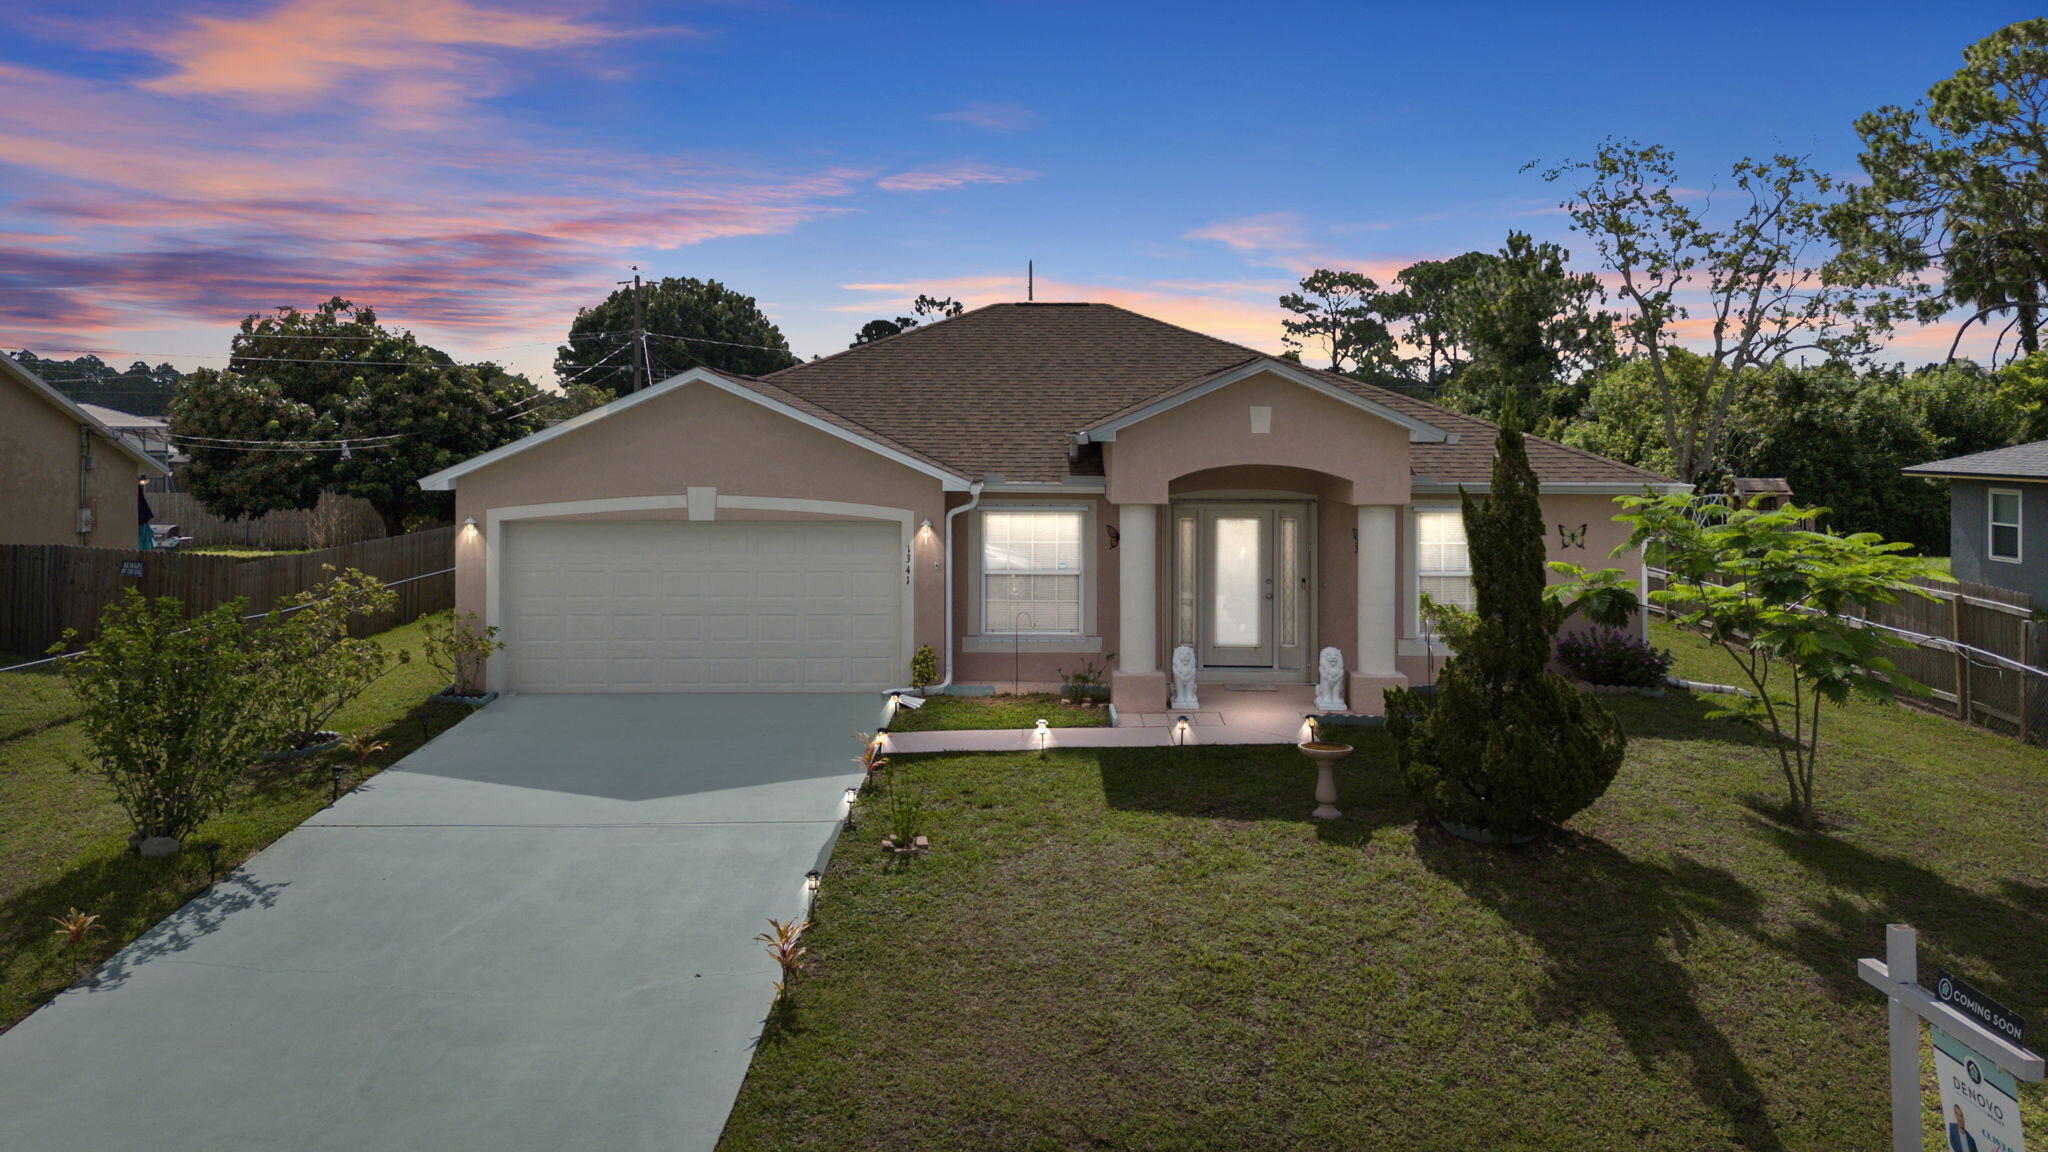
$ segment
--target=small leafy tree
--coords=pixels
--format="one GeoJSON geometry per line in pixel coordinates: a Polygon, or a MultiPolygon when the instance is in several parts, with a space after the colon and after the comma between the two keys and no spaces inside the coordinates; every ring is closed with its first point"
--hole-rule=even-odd
{"type": "Polygon", "coordinates": [[[1887,700],[1899,691],[1924,695],[1926,687],[1899,672],[1884,653],[1910,642],[1859,623],[1853,613],[1897,600],[1902,593],[1931,596],[1914,578],[1940,575],[1926,561],[1897,554],[1910,546],[1865,532],[1844,536],[1807,528],[1828,510],[1788,505],[1775,510],[1707,504],[1681,495],[1625,497],[1622,519],[1634,528],[1623,548],[1643,548],[1645,562],[1669,570],[1668,586],[1650,597],[1670,609],[1675,626],[1700,636],[1729,654],[1754,690],[1709,713],[1768,733],[1788,788],[1790,816],[1803,827],[1815,821],[1814,787],[1822,703],[1842,704],[1855,695],[1887,700]]]}
{"type": "MultiPolygon", "coordinates": [[[[63,674],[79,705],[92,768],[107,781],[139,836],[183,838],[225,805],[244,765],[277,739],[283,723],[267,663],[243,615],[246,603],[238,598],[187,621],[183,602],[170,596],[149,601],[132,589],[102,612],[98,635],[77,657],[63,662],[63,674]]],[[[68,631],[64,646],[77,635],[68,631]]]]}
{"type": "Polygon", "coordinates": [[[1437,631],[1448,639],[1455,653],[1441,674],[1433,706],[1409,689],[1389,689],[1386,694],[1386,720],[1409,791],[1441,819],[1506,835],[1522,835],[1561,823],[1601,796],[1619,771],[1626,741],[1618,721],[1605,707],[1547,669],[1556,630],[1570,608],[1546,592],[1545,524],[1534,475],[1512,405],[1497,440],[1490,498],[1482,504],[1461,491],[1463,515],[1472,561],[1475,613],[1433,604],[1426,608],[1437,631]]]}
{"type": "Polygon", "coordinates": [[[458,616],[451,614],[426,618],[422,623],[423,655],[429,665],[449,681],[455,694],[462,696],[478,696],[483,694],[483,678],[487,659],[492,653],[506,646],[496,639],[500,629],[495,626],[481,627],[481,618],[473,611],[458,616]]]}
{"type": "Polygon", "coordinates": [[[397,594],[358,569],[338,571],[328,564],[329,578],[310,589],[281,600],[259,637],[287,718],[287,739],[293,749],[317,743],[330,719],[398,664],[410,660],[409,652],[388,653],[375,639],[351,637],[351,622],[390,610],[396,604],[397,594]]]}
{"type": "Polygon", "coordinates": [[[915,652],[911,665],[911,688],[921,691],[938,680],[937,662],[934,650],[930,645],[920,645],[915,652]]]}

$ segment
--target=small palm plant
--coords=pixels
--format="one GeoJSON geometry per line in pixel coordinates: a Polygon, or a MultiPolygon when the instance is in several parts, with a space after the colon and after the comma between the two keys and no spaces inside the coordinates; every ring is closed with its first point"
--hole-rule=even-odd
{"type": "Polygon", "coordinates": [[[808,920],[800,919],[784,922],[770,918],[771,931],[755,935],[754,939],[765,944],[767,953],[777,962],[782,978],[774,983],[777,1000],[787,995],[801,969],[806,950],[799,942],[800,935],[810,926],[808,920]]]}
{"type": "Polygon", "coordinates": [[[101,918],[97,915],[85,913],[73,907],[65,916],[49,918],[58,925],[53,934],[62,937],[65,945],[72,946],[80,944],[90,932],[100,930],[97,921],[101,918]]]}

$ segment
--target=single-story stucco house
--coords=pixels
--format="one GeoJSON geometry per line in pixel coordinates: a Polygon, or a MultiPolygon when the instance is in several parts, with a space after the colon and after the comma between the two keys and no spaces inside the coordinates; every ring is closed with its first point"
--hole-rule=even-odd
{"type": "Polygon", "coordinates": [[[144,503],[139,484],[148,478],[168,475],[170,469],[9,356],[0,353],[0,544],[76,545],[128,549],[138,547],[144,503]]]}
{"type": "MultiPolygon", "coordinates": [[[[914,648],[932,645],[947,685],[1050,684],[1085,661],[1110,664],[1114,702],[1125,711],[1164,708],[1172,650],[1192,646],[1205,682],[1313,684],[1322,647],[1341,650],[1353,707],[1377,712],[1382,688],[1432,674],[1415,611],[1419,591],[1456,602],[1470,595],[1457,487],[1487,488],[1496,426],[1407,396],[1099,303],[1001,303],[755,379],[697,368],[421,480],[423,488],[456,492],[458,605],[502,629],[488,684],[504,692],[771,690],[884,691],[905,685],[914,648]]],[[[1613,498],[1673,486],[1667,477],[1534,437],[1529,452],[1542,482],[1551,557],[1640,568],[1607,555],[1625,536],[1613,498]]]]}
{"type": "Polygon", "coordinates": [[[2048,544],[2048,441],[2039,441],[1911,466],[1902,470],[1907,475],[1949,480],[1951,572],[1956,578],[2030,594],[2036,605],[2048,605],[2048,569],[2039,550],[2048,544]]]}

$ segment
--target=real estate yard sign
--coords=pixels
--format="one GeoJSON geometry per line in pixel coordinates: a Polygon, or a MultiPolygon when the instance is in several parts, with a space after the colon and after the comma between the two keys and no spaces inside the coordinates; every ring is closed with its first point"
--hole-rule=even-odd
{"type": "Polygon", "coordinates": [[[1942,1131],[1952,1152],[2024,1152],[2016,1083],[2013,1077],[1936,1025],[1930,1027],[1935,1049],[1935,1064],[1942,1105],[1942,1131]]]}
{"type": "Polygon", "coordinates": [[[2025,1026],[2023,1019],[1946,972],[1932,991],[1918,984],[1917,932],[1908,925],[1892,924],[1886,928],[1886,958],[1858,960],[1858,976],[1887,995],[1891,1079],[1893,1152],[1922,1152],[1924,1133],[1920,1024],[1924,1019],[1932,1028],[1943,1113],[1940,1145],[1954,1152],[2024,1152],[2015,1080],[2038,1082],[2048,1075],[2048,1060],[2023,1045],[2025,1026]]]}

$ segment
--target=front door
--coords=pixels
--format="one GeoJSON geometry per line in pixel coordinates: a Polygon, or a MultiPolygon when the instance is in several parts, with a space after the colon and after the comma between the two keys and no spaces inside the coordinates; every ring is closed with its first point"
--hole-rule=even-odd
{"type": "Polygon", "coordinates": [[[1273,512],[1266,508],[1205,508],[1201,510],[1204,604],[1200,661],[1205,666],[1239,668],[1272,668],[1274,652],[1274,575],[1272,562],[1273,512]]]}
{"type": "Polygon", "coordinates": [[[1309,592],[1307,576],[1307,506],[1283,503],[1220,503],[1187,505],[1176,510],[1176,564],[1181,606],[1176,619],[1176,643],[1193,643],[1202,667],[1256,673],[1304,669],[1309,592]]]}

